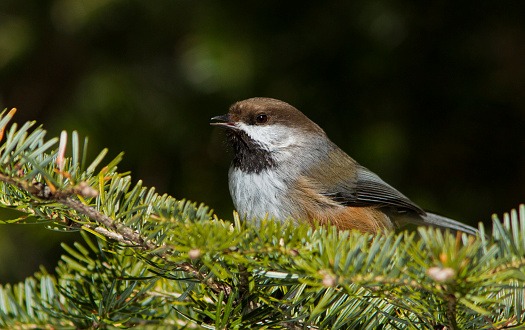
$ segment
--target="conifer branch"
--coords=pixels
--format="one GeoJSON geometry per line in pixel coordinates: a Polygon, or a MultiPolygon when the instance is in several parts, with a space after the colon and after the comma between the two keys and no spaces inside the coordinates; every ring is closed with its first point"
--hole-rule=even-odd
{"type": "Polygon", "coordinates": [[[68,228],[79,229],[87,244],[62,245],[67,252],[57,266],[57,277],[42,271],[17,286],[0,285],[0,327],[25,325],[85,328],[90,327],[149,325],[202,324],[216,329],[239,328],[385,329],[488,328],[500,329],[525,323],[525,312],[522,308],[525,294],[525,206],[504,216],[503,223],[494,218],[492,235],[486,235],[482,225],[479,237],[456,236],[427,228],[418,228],[418,234],[402,233],[373,236],[352,232],[337,232],[335,228],[296,226],[276,221],[262,221],[258,227],[243,222],[234,214],[233,223],[219,220],[208,207],[157,194],[153,188],[147,189],[140,181],[132,188],[130,175],[116,171],[121,155],[96,172],[106,153],[105,149],[86,167],[87,138],[82,151],[77,133],[73,132],[71,140],[71,158],[66,158],[67,132],[62,132],[61,137],[44,140],[45,132],[40,126],[31,132],[32,123],[5,128],[13,112],[0,119],[0,139],[4,130],[4,144],[0,146],[0,204],[34,215],[0,223],[37,222],[59,224],[54,229],[68,228]],[[99,237],[95,244],[89,234],[99,237]],[[58,150],[50,150],[58,142],[58,150]]]}
{"type": "MultiPolygon", "coordinates": [[[[79,195],[83,197],[94,197],[98,196],[98,191],[89,186],[86,182],[80,182],[79,184],[62,189],[51,189],[47,186],[40,184],[32,184],[24,180],[0,174],[0,181],[10,184],[25,190],[32,195],[49,202],[57,202],[69,207],[77,212],[86,216],[92,220],[105,226],[106,228],[95,226],[89,226],[90,229],[108,238],[115,240],[124,245],[139,249],[161,258],[166,262],[187,273],[206,285],[216,292],[224,292],[227,296],[232,292],[231,287],[225,284],[219,283],[207,274],[202,273],[190,264],[186,262],[178,263],[174,263],[168,259],[174,249],[165,245],[159,246],[150,240],[146,239],[136,232],[90,206],[85,204],[78,200],[70,196],[79,195]],[[162,248],[162,252],[155,252],[158,248],[162,248]]],[[[86,227],[86,225],[81,226],[73,221],[70,225],[74,227],[86,227]]]]}

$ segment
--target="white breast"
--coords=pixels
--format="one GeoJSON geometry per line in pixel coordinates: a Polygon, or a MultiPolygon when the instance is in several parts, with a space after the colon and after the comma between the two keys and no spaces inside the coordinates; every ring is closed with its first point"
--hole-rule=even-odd
{"type": "Polygon", "coordinates": [[[290,215],[282,211],[287,208],[282,204],[286,202],[287,187],[285,183],[279,179],[275,168],[263,170],[259,173],[246,173],[237,168],[231,167],[229,173],[229,186],[234,205],[242,219],[246,217],[247,220],[253,220],[257,221],[268,216],[268,219],[274,218],[283,221],[290,215]]]}

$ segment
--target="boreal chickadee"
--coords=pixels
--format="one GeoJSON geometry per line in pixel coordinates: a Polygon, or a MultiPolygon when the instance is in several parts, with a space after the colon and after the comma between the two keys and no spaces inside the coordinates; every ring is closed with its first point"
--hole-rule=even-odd
{"type": "Polygon", "coordinates": [[[368,169],[360,165],[330,140],[322,129],[293,106],[275,99],[256,97],[232,104],[228,114],[214,117],[212,125],[224,128],[235,153],[229,172],[229,188],[235,207],[241,216],[249,220],[268,217],[284,221],[290,218],[296,221],[305,221],[313,225],[316,220],[322,225],[331,224],[342,230],[356,229],[363,232],[374,233],[380,230],[387,231],[409,223],[439,226],[474,234],[478,232],[473,228],[453,220],[425,211],[368,169]]]}

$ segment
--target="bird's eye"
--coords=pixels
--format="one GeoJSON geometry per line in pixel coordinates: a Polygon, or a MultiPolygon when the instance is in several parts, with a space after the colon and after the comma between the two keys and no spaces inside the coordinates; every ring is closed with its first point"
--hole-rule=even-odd
{"type": "Polygon", "coordinates": [[[265,114],[261,114],[256,117],[256,122],[258,125],[262,125],[268,122],[268,116],[265,114]]]}

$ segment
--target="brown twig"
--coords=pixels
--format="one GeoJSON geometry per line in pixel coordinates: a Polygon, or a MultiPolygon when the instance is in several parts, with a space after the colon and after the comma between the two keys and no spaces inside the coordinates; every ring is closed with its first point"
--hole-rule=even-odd
{"type": "Polygon", "coordinates": [[[156,256],[173,265],[204,283],[209,287],[216,292],[224,291],[227,296],[231,293],[231,288],[198,271],[194,266],[187,262],[178,263],[174,263],[168,260],[173,248],[164,249],[160,252],[154,252],[159,248],[168,246],[159,246],[153,242],[143,237],[137,232],[126,226],[118,222],[92,207],[83,203],[71,196],[78,195],[85,197],[94,197],[98,195],[97,191],[84,182],[63,189],[52,191],[41,184],[32,184],[26,181],[0,174],[0,181],[10,184],[25,190],[32,195],[43,200],[57,202],[62,204],[89,218],[94,221],[103,225],[104,227],[97,226],[88,228],[104,236],[117,241],[125,245],[147,251],[156,256]]]}

